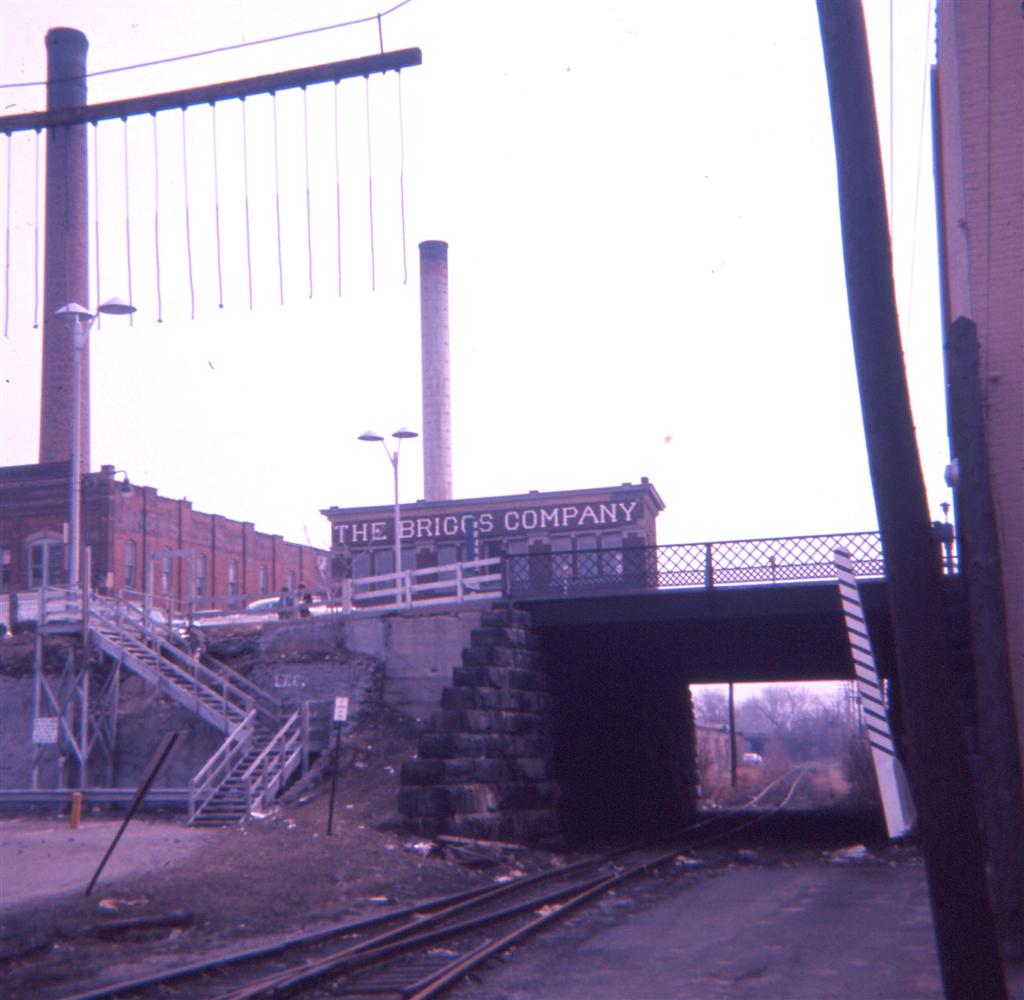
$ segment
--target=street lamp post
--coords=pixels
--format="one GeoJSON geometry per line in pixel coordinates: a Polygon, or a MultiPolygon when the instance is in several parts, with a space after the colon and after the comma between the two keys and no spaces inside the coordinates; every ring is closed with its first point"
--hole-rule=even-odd
{"type": "Polygon", "coordinates": [[[398,589],[401,571],[401,527],[399,493],[399,456],[402,440],[419,437],[417,432],[405,428],[401,428],[390,435],[399,441],[393,452],[388,448],[385,438],[369,429],[357,438],[363,441],[379,441],[382,445],[393,468],[394,480],[394,521],[393,530],[394,566],[396,577],[396,593],[398,589]]]}
{"type": "Polygon", "coordinates": [[[70,507],[68,584],[76,588],[79,584],[80,531],[81,527],[81,421],[83,356],[90,332],[98,314],[126,315],[135,312],[135,307],[117,298],[112,298],[98,307],[97,314],[90,313],[84,306],[71,302],[56,310],[56,315],[71,316],[73,351],[73,399],[70,480],[70,507]]]}

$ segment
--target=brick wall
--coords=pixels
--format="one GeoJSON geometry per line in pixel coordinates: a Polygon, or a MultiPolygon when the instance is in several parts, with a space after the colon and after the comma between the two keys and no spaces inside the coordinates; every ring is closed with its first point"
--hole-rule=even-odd
{"type": "MultiPolygon", "coordinates": [[[[129,542],[135,545],[135,591],[146,588],[147,567],[151,566],[154,592],[164,594],[164,553],[170,553],[165,593],[176,601],[187,604],[190,592],[190,559],[177,553],[190,553],[193,572],[199,577],[201,562],[206,561],[205,591],[197,606],[207,608],[241,604],[260,595],[261,569],[265,570],[267,594],[275,594],[286,584],[290,572],[296,582],[315,588],[320,584],[318,560],[326,559],[326,553],[312,547],[284,541],[281,537],[256,531],[253,524],[195,510],[189,500],[163,497],[152,487],[134,485],[130,495],[122,495],[122,484],[110,467],[84,478],[82,493],[82,541],[92,549],[92,581],[97,588],[119,590],[127,585],[129,542]]],[[[28,544],[43,533],[61,539],[69,516],[68,462],[56,462],[43,465],[8,467],[0,471],[0,546],[10,552],[9,578],[3,590],[23,590],[28,588],[28,544]]]]}
{"type": "Polygon", "coordinates": [[[1024,74],[1021,69],[1024,46],[1024,20],[1019,3],[1008,0],[962,0],[939,5],[939,88],[945,256],[948,268],[947,310],[951,320],[962,315],[976,322],[981,349],[981,369],[987,440],[1002,557],[1012,671],[1014,677],[1019,728],[1024,753],[1024,74]]]}

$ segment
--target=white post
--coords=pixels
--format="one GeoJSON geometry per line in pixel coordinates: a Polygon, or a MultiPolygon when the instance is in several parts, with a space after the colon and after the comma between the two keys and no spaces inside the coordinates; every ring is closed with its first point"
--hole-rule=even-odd
{"type": "Polygon", "coordinates": [[[81,416],[82,394],[82,360],[84,345],[89,329],[84,329],[78,312],[71,314],[72,322],[73,357],[73,397],[70,475],[70,514],[68,583],[73,589],[79,585],[79,559],[81,511],[81,416]]]}
{"type": "Polygon", "coordinates": [[[394,564],[396,593],[399,604],[403,603],[402,596],[402,582],[400,522],[399,477],[399,461],[400,441],[398,446],[390,457],[394,471],[394,537],[393,541],[394,553],[394,564]]]}

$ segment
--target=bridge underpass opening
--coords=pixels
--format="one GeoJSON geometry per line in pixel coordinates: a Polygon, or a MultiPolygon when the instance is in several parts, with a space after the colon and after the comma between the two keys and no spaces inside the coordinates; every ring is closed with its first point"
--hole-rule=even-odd
{"type": "MultiPolygon", "coordinates": [[[[573,841],[667,834],[692,821],[702,807],[742,807],[761,787],[738,789],[735,795],[708,796],[700,786],[699,749],[691,689],[711,681],[762,679],[755,689],[815,691],[808,678],[834,678],[820,687],[838,697],[849,674],[849,654],[842,631],[833,637],[830,622],[793,615],[782,622],[727,620],[563,623],[549,620],[538,627],[553,700],[554,753],[550,773],[561,785],[560,828],[573,841]]],[[[759,750],[765,766],[749,769],[747,785],[769,782],[790,768],[803,772],[799,795],[786,801],[795,810],[873,810],[873,804],[850,795],[837,752],[830,761],[811,761],[792,749],[807,733],[800,731],[759,750]]],[[[833,712],[837,726],[850,718],[851,706],[833,712]]],[[[757,801],[758,806],[779,806],[774,796],[757,801]]],[[[837,814],[826,825],[842,824],[837,814]]]]}
{"type": "Polygon", "coordinates": [[[659,663],[646,663],[625,651],[588,649],[582,657],[577,650],[546,647],[554,709],[553,727],[554,755],[552,774],[561,784],[560,825],[565,836],[574,843],[653,836],[677,830],[693,820],[696,814],[696,785],[694,728],[691,698],[685,675],[679,668],[659,663]]]}

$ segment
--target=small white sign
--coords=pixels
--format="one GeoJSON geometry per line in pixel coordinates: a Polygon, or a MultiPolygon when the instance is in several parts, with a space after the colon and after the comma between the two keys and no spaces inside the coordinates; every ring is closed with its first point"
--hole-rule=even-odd
{"type": "Polygon", "coordinates": [[[56,744],[58,741],[59,721],[59,717],[38,717],[34,719],[32,735],[32,742],[36,744],[56,744]]]}
{"type": "Polygon", "coordinates": [[[346,696],[337,696],[334,701],[333,721],[338,723],[347,721],[349,705],[349,698],[346,696]]]}

